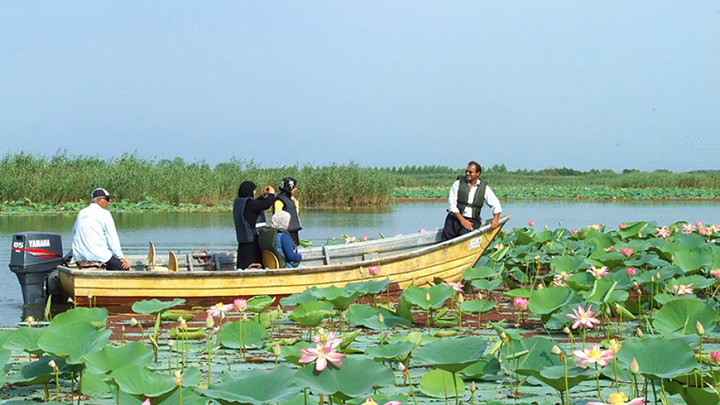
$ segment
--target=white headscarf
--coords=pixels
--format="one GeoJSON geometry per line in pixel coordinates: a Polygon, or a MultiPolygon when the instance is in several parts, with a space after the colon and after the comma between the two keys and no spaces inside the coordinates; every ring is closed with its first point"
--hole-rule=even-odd
{"type": "Polygon", "coordinates": [[[271,222],[271,226],[278,229],[283,230],[287,230],[290,222],[291,217],[289,212],[284,211],[279,211],[272,215],[271,222]]]}

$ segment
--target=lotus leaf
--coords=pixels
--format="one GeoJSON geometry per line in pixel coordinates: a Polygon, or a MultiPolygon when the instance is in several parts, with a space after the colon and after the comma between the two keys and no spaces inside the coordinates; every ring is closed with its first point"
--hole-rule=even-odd
{"type": "Polygon", "coordinates": [[[506,329],[498,323],[491,323],[491,324],[499,337],[503,337],[503,333],[509,340],[513,340],[517,341],[522,340],[522,337],[517,330],[510,329],[506,329]]]}
{"type": "Polygon", "coordinates": [[[668,382],[666,385],[667,391],[672,394],[680,394],[687,405],[717,405],[720,403],[720,399],[717,393],[710,389],[684,386],[676,382],[668,382]]]}
{"type": "Polygon", "coordinates": [[[110,386],[105,380],[108,376],[104,373],[100,373],[98,374],[90,372],[84,372],[82,378],[82,393],[86,395],[103,396],[108,394],[112,392],[114,387],[110,386]]]}
{"type": "Polygon", "coordinates": [[[393,314],[392,312],[385,308],[375,308],[360,304],[351,304],[347,312],[346,317],[348,324],[355,326],[362,326],[376,330],[382,329],[379,320],[379,315],[383,314],[383,321],[382,328],[387,329],[391,328],[395,325],[398,324],[406,326],[411,326],[412,322],[405,318],[399,317],[393,314]]]}
{"type": "Polygon", "coordinates": [[[79,321],[48,329],[38,340],[38,346],[46,352],[58,358],[63,358],[69,364],[80,364],[84,362],[82,356],[102,349],[107,343],[112,332],[108,329],[96,330],[91,322],[79,321]]]}
{"type": "MultiPolygon", "coordinates": [[[[565,369],[564,365],[547,367],[537,370],[532,370],[531,375],[547,385],[560,392],[564,392],[566,389],[566,384],[565,369]]],[[[582,382],[595,377],[598,373],[598,371],[593,369],[578,367],[568,367],[567,374],[567,387],[572,388],[582,382]]]]}
{"type": "Polygon", "coordinates": [[[628,293],[625,291],[614,290],[618,283],[619,282],[604,278],[595,281],[592,289],[588,292],[583,292],[579,294],[584,297],[586,302],[597,304],[603,304],[626,301],[628,298],[628,293]]]}
{"type": "Polygon", "coordinates": [[[356,282],[348,283],[344,288],[347,290],[352,292],[357,291],[364,295],[378,294],[379,292],[383,291],[390,285],[392,281],[388,278],[382,280],[371,280],[360,282],[356,282]]]}
{"type": "Polygon", "coordinates": [[[552,286],[547,288],[533,291],[529,301],[528,307],[531,312],[539,315],[552,313],[563,307],[568,307],[579,301],[576,293],[570,289],[557,286],[552,286]]]}
{"type": "Polygon", "coordinates": [[[514,232],[517,239],[517,245],[529,245],[534,243],[534,238],[533,238],[535,231],[533,230],[522,228],[514,228],[514,232]]]}
{"type": "Polygon", "coordinates": [[[707,334],[713,332],[720,317],[716,311],[706,303],[697,299],[675,299],[666,303],[657,313],[653,323],[653,327],[664,336],[669,337],[679,335],[692,335],[696,334],[696,322],[701,322],[707,334]]]}
{"type": "Polygon", "coordinates": [[[152,372],[146,367],[136,364],[130,364],[113,371],[110,375],[110,379],[114,381],[122,392],[132,395],[143,395],[147,397],[158,397],[171,391],[175,388],[174,381],[174,377],[166,374],[152,372]]]}
{"type": "Polygon", "coordinates": [[[256,316],[254,320],[255,320],[266,328],[268,328],[277,320],[283,317],[283,311],[281,308],[277,308],[277,309],[260,313],[256,316]]]}
{"type": "Polygon", "coordinates": [[[679,245],[683,246],[692,251],[696,251],[708,245],[705,237],[700,235],[696,233],[691,233],[687,234],[679,234],[675,239],[675,243],[679,245]]]}
{"type": "Polygon", "coordinates": [[[296,365],[300,365],[299,361],[300,355],[299,350],[309,348],[317,346],[313,343],[301,341],[291,346],[280,346],[281,352],[280,357],[296,365]]]}
{"type": "Polygon", "coordinates": [[[315,364],[309,364],[298,371],[296,375],[296,381],[299,386],[310,388],[313,392],[327,394],[345,400],[357,397],[364,397],[372,393],[375,387],[392,386],[395,382],[392,370],[377,363],[371,359],[361,356],[348,356],[342,359],[343,367],[338,367],[331,364],[321,372],[315,371],[315,364]]]}
{"type": "MultiPolygon", "coordinates": [[[[551,351],[555,343],[547,338],[539,336],[518,340],[520,341],[509,343],[510,347],[511,356],[526,352],[528,353],[521,357],[519,362],[515,371],[521,374],[528,375],[532,375],[535,370],[539,370],[546,367],[557,366],[562,364],[558,355],[552,354],[551,351]]],[[[503,351],[501,354],[507,363],[507,352],[503,351]]]]}
{"type": "Polygon", "coordinates": [[[137,364],[143,366],[151,366],[153,362],[153,353],[151,349],[139,342],[134,342],[120,347],[110,346],[106,346],[101,350],[90,353],[85,356],[85,363],[89,372],[100,374],[108,373],[125,365],[130,364],[137,364]]]}
{"type": "Polygon", "coordinates": [[[552,270],[555,274],[559,274],[563,271],[569,274],[573,273],[582,266],[584,265],[584,258],[577,256],[566,255],[564,256],[557,256],[552,259],[550,265],[552,270]]]}
{"type": "Polygon", "coordinates": [[[172,301],[161,301],[157,299],[145,300],[135,302],[132,306],[132,310],[136,313],[141,314],[149,314],[156,315],[164,312],[172,308],[185,304],[186,300],[177,298],[172,301]]]}
{"type": "Polygon", "coordinates": [[[311,301],[298,305],[289,315],[290,318],[306,326],[315,327],[323,320],[333,315],[333,306],[331,303],[323,301],[311,301]]]}
{"type": "Polygon", "coordinates": [[[618,367],[628,369],[631,361],[635,358],[639,366],[639,373],[647,378],[653,379],[668,378],[673,378],[679,375],[686,374],[699,367],[692,349],[684,342],[678,339],[671,339],[658,337],[624,342],[617,354],[618,367]]]}
{"type": "Polygon", "coordinates": [[[449,299],[456,293],[451,287],[442,284],[427,288],[421,288],[414,286],[408,287],[402,294],[408,302],[425,310],[441,308],[445,303],[449,299]],[[428,300],[428,295],[431,300],[428,300]]]}
{"type": "MultiPolygon", "coordinates": [[[[207,398],[197,393],[195,388],[189,387],[184,385],[182,388],[182,401],[180,401],[180,389],[176,389],[158,397],[154,398],[152,404],[155,405],[176,405],[182,403],[182,405],[208,405],[209,403],[207,398]]],[[[125,405],[127,402],[122,402],[123,398],[121,395],[121,403],[125,405]]],[[[183,384],[185,384],[185,380],[183,380],[183,384]]],[[[142,405],[139,402],[138,405],[142,405]]]]}
{"type": "Polygon", "coordinates": [[[11,381],[16,384],[27,385],[31,385],[44,384],[54,378],[54,374],[53,370],[48,364],[50,360],[55,361],[61,375],[65,377],[70,376],[72,372],[79,372],[82,368],[78,366],[67,365],[63,360],[47,355],[46,355],[41,358],[25,365],[21,368],[20,372],[12,376],[11,381]]]}
{"type": "Polygon", "coordinates": [[[700,249],[696,249],[687,251],[684,250],[675,252],[672,263],[686,272],[692,272],[711,265],[714,261],[714,257],[710,248],[704,248],[700,249]]]}
{"type": "Polygon", "coordinates": [[[274,298],[267,295],[260,296],[256,296],[251,298],[246,302],[247,306],[247,311],[255,313],[259,313],[266,309],[274,303],[274,298]]]}
{"type": "Polygon", "coordinates": [[[400,361],[406,357],[408,353],[415,349],[415,344],[411,342],[401,342],[403,341],[389,344],[370,347],[365,351],[365,355],[372,358],[376,361],[400,361]]]}
{"type": "Polygon", "coordinates": [[[490,301],[486,301],[478,299],[472,299],[474,300],[464,301],[461,305],[461,310],[466,313],[484,313],[492,309],[496,306],[495,302],[490,301]]]}
{"type": "Polygon", "coordinates": [[[290,306],[294,306],[305,303],[318,300],[314,293],[318,288],[314,286],[298,294],[293,294],[280,300],[280,304],[286,307],[290,306]]]}
{"type": "Polygon", "coordinates": [[[84,321],[89,322],[98,328],[104,326],[107,320],[108,314],[108,310],[104,308],[93,308],[77,307],[61,313],[55,316],[49,326],[59,326],[64,325],[78,321],[84,321]]]}
{"type": "Polygon", "coordinates": [[[617,234],[623,239],[627,239],[636,236],[647,228],[648,228],[648,223],[644,221],[638,221],[640,222],[625,223],[626,227],[617,231],[617,234]]]}
{"type": "Polygon", "coordinates": [[[491,278],[497,276],[500,270],[487,266],[479,266],[475,267],[466,269],[463,273],[463,279],[470,280],[482,279],[491,278]]]}
{"type": "Polygon", "coordinates": [[[50,328],[39,328],[21,327],[16,330],[12,331],[5,342],[3,346],[5,349],[13,351],[24,351],[33,354],[40,354],[44,352],[38,345],[38,339],[50,328]]]}
{"type": "Polygon", "coordinates": [[[423,375],[420,381],[419,390],[429,397],[437,398],[462,397],[464,393],[465,387],[464,382],[460,376],[444,370],[431,370],[423,375]]]}
{"type": "Polygon", "coordinates": [[[687,286],[692,284],[692,289],[696,291],[704,289],[712,286],[716,283],[714,278],[707,278],[701,275],[693,275],[691,276],[687,276],[675,278],[668,281],[668,285],[671,289],[675,285],[683,285],[687,286]]]}
{"type": "Polygon", "coordinates": [[[238,321],[224,324],[219,333],[219,341],[224,347],[234,349],[239,349],[242,343],[245,347],[257,346],[261,346],[263,340],[267,338],[267,329],[253,320],[247,321],[238,321]],[[241,326],[242,328],[242,337],[241,334],[241,326]]]}
{"type": "Polygon", "coordinates": [[[485,376],[496,375],[500,372],[501,366],[497,358],[491,356],[487,356],[476,363],[469,365],[458,373],[472,379],[476,379],[481,378],[485,376]]]}
{"type": "Polygon", "coordinates": [[[480,290],[492,291],[499,287],[502,282],[502,279],[479,279],[477,280],[473,280],[471,283],[472,286],[480,290]]]}
{"type": "Polygon", "coordinates": [[[509,297],[516,297],[529,298],[531,295],[532,291],[528,289],[524,288],[518,288],[507,291],[503,294],[509,297]]]}
{"type": "Polygon", "coordinates": [[[164,311],[161,315],[161,319],[163,320],[172,321],[177,321],[181,318],[185,320],[186,321],[192,320],[195,316],[194,314],[190,313],[165,312],[164,311]]]}
{"type": "Polygon", "coordinates": [[[314,294],[317,298],[331,302],[335,308],[342,310],[346,308],[363,294],[359,291],[352,291],[334,286],[330,286],[315,291],[314,294]]]}
{"type": "Polygon", "coordinates": [[[464,337],[462,338],[441,340],[421,347],[416,350],[413,357],[413,361],[422,365],[430,366],[451,372],[457,372],[482,358],[487,344],[485,340],[477,337],[464,337]]]}

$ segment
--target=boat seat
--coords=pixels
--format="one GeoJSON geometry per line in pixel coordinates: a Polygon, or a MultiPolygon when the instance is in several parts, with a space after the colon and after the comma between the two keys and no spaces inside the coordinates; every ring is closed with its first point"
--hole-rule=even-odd
{"type": "Polygon", "coordinates": [[[179,266],[177,257],[174,252],[171,250],[169,251],[168,266],[168,270],[171,271],[178,271],[179,266]]]}
{"type": "Polygon", "coordinates": [[[279,267],[279,263],[278,259],[274,253],[270,251],[266,250],[262,250],[262,260],[265,268],[270,269],[278,269],[279,267]]]}
{"type": "Polygon", "coordinates": [[[75,263],[79,269],[96,269],[101,270],[105,268],[105,267],[104,263],[98,261],[80,260],[75,262],[75,263]]]}

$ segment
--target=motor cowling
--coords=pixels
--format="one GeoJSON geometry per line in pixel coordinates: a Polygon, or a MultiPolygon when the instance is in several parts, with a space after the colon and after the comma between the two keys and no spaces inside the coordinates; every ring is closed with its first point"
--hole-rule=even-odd
{"type": "Polygon", "coordinates": [[[61,235],[37,232],[25,232],[13,234],[10,263],[9,267],[17,276],[22,289],[23,299],[25,305],[45,303],[47,296],[45,285],[47,277],[59,265],[63,263],[62,239],[61,235]]]}

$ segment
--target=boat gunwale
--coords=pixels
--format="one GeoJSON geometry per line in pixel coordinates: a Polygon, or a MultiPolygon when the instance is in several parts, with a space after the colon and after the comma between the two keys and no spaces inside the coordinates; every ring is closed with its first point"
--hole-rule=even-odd
{"type": "MultiPolygon", "coordinates": [[[[237,278],[277,276],[354,270],[360,267],[382,266],[388,263],[392,263],[430,254],[449,247],[461,244],[468,240],[492,231],[489,223],[477,229],[453,239],[422,247],[395,255],[367,260],[360,260],[351,262],[307,267],[276,269],[240,270],[229,270],[209,271],[205,270],[169,272],[163,271],[129,271],[107,270],[85,270],[75,269],[64,266],[57,266],[58,272],[64,273],[74,278],[110,277],[119,279],[142,278],[171,278],[188,279],[213,277],[214,278],[237,278]]],[[[510,214],[500,218],[498,230],[511,218],[510,214]]]]}

